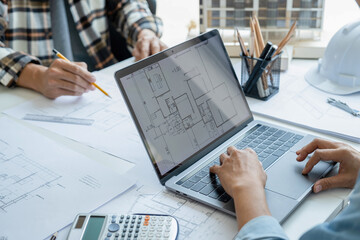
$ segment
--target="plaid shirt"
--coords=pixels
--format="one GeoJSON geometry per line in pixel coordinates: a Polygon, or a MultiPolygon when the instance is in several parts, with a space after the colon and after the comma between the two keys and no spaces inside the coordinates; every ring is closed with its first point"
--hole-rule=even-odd
{"type": "MultiPolygon", "coordinates": [[[[53,45],[50,10],[50,4],[49,0],[1,0],[0,5],[0,83],[9,87],[14,86],[23,68],[30,62],[49,66],[54,59],[52,51],[53,45]]],[[[73,18],[81,40],[89,55],[96,63],[96,69],[101,69],[112,64],[117,62],[110,49],[109,36],[108,21],[112,22],[122,34],[125,38],[130,46],[134,46],[139,32],[143,29],[151,29],[160,37],[162,30],[162,23],[160,19],[152,15],[145,0],[68,0],[73,18]]]]}

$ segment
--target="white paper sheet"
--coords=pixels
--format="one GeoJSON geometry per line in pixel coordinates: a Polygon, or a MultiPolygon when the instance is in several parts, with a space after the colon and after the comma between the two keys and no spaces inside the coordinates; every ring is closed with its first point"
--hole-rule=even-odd
{"type": "Polygon", "coordinates": [[[4,116],[0,121],[0,239],[43,239],[62,228],[71,223],[76,215],[81,212],[90,212],[119,195],[135,184],[127,175],[119,175],[82,155],[61,146],[33,131],[4,116]]]}
{"type": "Polygon", "coordinates": [[[65,96],[52,100],[42,97],[33,100],[4,111],[8,115],[21,119],[27,114],[36,114],[40,115],[77,118],[95,120],[91,126],[35,121],[27,121],[31,123],[82,143],[132,162],[137,162],[137,160],[147,156],[136,129],[114,79],[112,75],[106,75],[99,72],[94,73],[97,79],[97,84],[112,97],[112,100],[97,90],[87,93],[80,97],[65,96]]]}
{"type": "MultiPolygon", "coordinates": [[[[310,85],[305,81],[304,76],[307,71],[315,63],[311,61],[297,60],[291,66],[287,73],[281,73],[280,78],[280,88],[278,93],[267,101],[263,101],[248,97],[247,98],[250,107],[253,112],[262,115],[273,118],[277,120],[290,123],[331,135],[355,142],[360,143],[360,118],[352,115],[327,103],[327,98],[331,97],[344,102],[354,109],[360,110],[360,93],[344,96],[340,96],[326,93],[317,89],[310,85]]],[[[239,64],[234,67],[241,68],[239,64]]]]}

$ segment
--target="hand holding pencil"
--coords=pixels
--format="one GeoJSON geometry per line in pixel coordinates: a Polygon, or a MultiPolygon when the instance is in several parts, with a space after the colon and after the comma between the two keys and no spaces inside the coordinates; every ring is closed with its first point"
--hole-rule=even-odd
{"type": "Polygon", "coordinates": [[[16,83],[19,86],[31,89],[40,93],[46,97],[52,99],[65,95],[75,96],[79,96],[84,93],[97,89],[91,84],[96,81],[95,77],[91,73],[87,71],[87,67],[85,63],[74,63],[61,59],[55,59],[50,66],[45,66],[33,63],[29,63],[23,68],[19,77],[16,83]]]}
{"type": "MultiPolygon", "coordinates": [[[[111,96],[101,88],[95,83],[96,79],[91,74],[92,78],[90,77],[91,80],[95,79],[95,81],[90,81],[90,85],[91,84],[98,89],[104,94],[108,97],[111,98],[111,96]]],[[[71,62],[68,59],[55,49],[53,49],[54,54],[60,58],[68,62],[71,62]]],[[[76,74],[79,73],[80,77],[82,74],[80,73],[86,73],[86,72],[79,70],[79,71],[75,73],[76,72],[72,72],[76,74]]],[[[93,86],[91,89],[92,90],[94,90],[93,86]]],[[[85,76],[85,79],[86,81],[86,77],[88,76],[85,76]]],[[[89,74],[85,74],[87,75],[89,74]]]]}

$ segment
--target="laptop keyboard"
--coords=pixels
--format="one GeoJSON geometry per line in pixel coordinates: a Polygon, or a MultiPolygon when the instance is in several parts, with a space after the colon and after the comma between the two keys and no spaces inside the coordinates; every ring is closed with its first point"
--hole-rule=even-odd
{"type": "MultiPolygon", "coordinates": [[[[282,130],[276,128],[258,124],[244,135],[235,145],[238,149],[251,148],[258,154],[259,161],[261,161],[264,169],[266,169],[299,141],[303,138],[303,136],[282,130]]],[[[215,164],[220,165],[219,157],[216,157],[216,159],[210,160],[177,182],[175,183],[185,188],[189,189],[214,199],[227,203],[231,198],[225,191],[221,185],[217,176],[213,174],[209,173],[209,168],[215,164]]]]}

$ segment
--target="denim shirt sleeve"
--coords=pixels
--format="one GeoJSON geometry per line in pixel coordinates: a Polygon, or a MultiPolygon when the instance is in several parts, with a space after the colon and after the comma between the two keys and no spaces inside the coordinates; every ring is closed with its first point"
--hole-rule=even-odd
{"type": "MultiPolygon", "coordinates": [[[[301,236],[300,240],[310,240],[315,239],[324,240],[339,239],[358,240],[360,235],[360,173],[359,175],[353,193],[351,194],[349,206],[345,209],[333,220],[327,223],[323,223],[316,226],[301,236]]],[[[236,240],[245,239],[288,239],[279,223],[272,216],[261,216],[253,219],[244,225],[235,238],[236,240]]]]}
{"type": "Polygon", "coordinates": [[[360,173],[359,175],[354,190],[350,197],[350,202],[349,206],[342,211],[339,215],[335,217],[332,221],[318,225],[307,232],[300,238],[301,240],[320,239],[346,239],[351,240],[360,239],[360,173]]]}
{"type": "Polygon", "coordinates": [[[274,240],[283,240],[288,239],[282,228],[276,219],[270,216],[260,216],[253,219],[244,225],[236,236],[235,238],[236,240],[249,239],[255,239],[253,240],[260,239],[265,240],[269,239],[274,240]]]}

